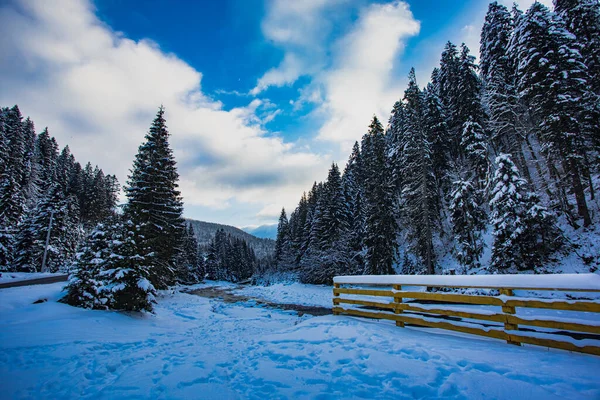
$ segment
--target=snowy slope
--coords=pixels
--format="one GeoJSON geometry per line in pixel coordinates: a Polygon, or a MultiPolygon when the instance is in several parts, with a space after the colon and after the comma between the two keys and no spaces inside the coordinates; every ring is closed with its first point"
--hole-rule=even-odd
{"type": "MultiPolygon", "coordinates": [[[[155,315],[144,316],[77,309],[54,301],[60,296],[61,284],[0,290],[0,398],[67,398],[204,398],[208,399],[333,398],[360,398],[404,399],[421,398],[452,399],[589,399],[600,398],[599,357],[533,347],[516,347],[497,341],[410,328],[401,329],[388,322],[337,316],[299,318],[295,313],[255,307],[255,303],[230,304],[182,293],[162,296],[155,315]],[[41,296],[50,300],[41,304],[30,304],[41,296]]],[[[297,285],[293,290],[302,291],[297,285]]]]}

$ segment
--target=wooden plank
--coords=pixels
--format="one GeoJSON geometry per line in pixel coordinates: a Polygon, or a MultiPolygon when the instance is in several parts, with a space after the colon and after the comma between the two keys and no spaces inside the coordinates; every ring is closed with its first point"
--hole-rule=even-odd
{"type": "Polygon", "coordinates": [[[390,290],[378,290],[358,289],[342,288],[334,289],[334,295],[345,294],[362,295],[377,296],[390,297],[394,297],[395,293],[390,290]]]}
{"type": "Polygon", "coordinates": [[[504,306],[504,302],[498,298],[490,296],[481,296],[457,294],[438,293],[416,292],[394,292],[394,297],[408,298],[422,300],[432,300],[442,302],[462,303],[482,305],[504,306]]]}
{"type": "Polygon", "coordinates": [[[596,346],[577,346],[570,342],[566,342],[562,341],[543,338],[538,338],[529,336],[525,336],[510,334],[510,339],[516,341],[523,343],[531,344],[539,346],[554,348],[571,351],[585,353],[600,356],[600,347],[596,346]]]}
{"type": "Polygon", "coordinates": [[[334,301],[334,305],[338,305],[342,303],[367,306],[368,307],[373,307],[393,310],[398,306],[394,303],[385,303],[369,301],[355,299],[335,298],[334,301]]]}
{"type": "Polygon", "coordinates": [[[600,326],[586,325],[584,322],[580,323],[564,322],[540,319],[524,319],[517,316],[507,315],[506,318],[509,324],[532,326],[542,327],[552,329],[573,331],[591,333],[600,335],[600,326]]]}
{"type": "Polygon", "coordinates": [[[405,314],[399,315],[382,312],[371,312],[359,310],[347,309],[339,307],[333,309],[339,313],[377,319],[384,319],[403,322],[416,325],[455,331],[503,340],[509,342],[524,343],[553,348],[596,355],[600,356],[600,347],[594,346],[577,346],[569,342],[564,341],[509,334],[503,331],[493,329],[487,330],[480,329],[473,327],[462,326],[443,321],[430,321],[417,317],[413,317],[405,314]]]}
{"type": "Polygon", "coordinates": [[[440,308],[425,308],[415,304],[405,303],[388,303],[376,302],[356,299],[334,298],[334,306],[342,303],[384,309],[405,311],[426,314],[450,316],[469,319],[489,321],[503,323],[507,323],[515,326],[520,325],[542,327],[552,329],[591,333],[600,335],[600,326],[587,325],[582,321],[581,323],[565,322],[560,322],[542,319],[524,319],[514,315],[498,314],[481,314],[472,312],[452,310],[448,310],[440,308]]]}
{"type": "Polygon", "coordinates": [[[407,311],[437,315],[451,316],[469,319],[483,320],[488,321],[498,322],[502,323],[506,321],[506,315],[502,314],[482,314],[463,311],[452,310],[448,310],[439,308],[434,309],[432,308],[423,308],[413,304],[408,304],[404,303],[403,306],[403,310],[407,311]]]}
{"type": "Polygon", "coordinates": [[[345,309],[340,307],[336,307],[333,309],[339,313],[358,316],[376,319],[384,319],[396,321],[398,320],[399,316],[394,314],[382,312],[373,312],[360,310],[350,309],[345,309]]]}
{"type": "Polygon", "coordinates": [[[565,301],[556,300],[556,301],[549,302],[534,300],[522,300],[517,299],[513,300],[506,300],[505,306],[535,308],[575,311],[594,312],[600,312],[600,302],[588,301],[578,301],[573,303],[565,301]]]}
{"type": "Polygon", "coordinates": [[[399,314],[399,315],[387,313],[371,312],[359,310],[338,308],[336,311],[340,313],[377,319],[384,319],[398,321],[411,324],[436,328],[451,330],[483,336],[496,338],[505,340],[509,337],[505,332],[493,329],[487,330],[480,329],[473,327],[461,326],[446,322],[443,321],[437,322],[425,320],[416,316],[410,316],[406,314],[399,314]]]}

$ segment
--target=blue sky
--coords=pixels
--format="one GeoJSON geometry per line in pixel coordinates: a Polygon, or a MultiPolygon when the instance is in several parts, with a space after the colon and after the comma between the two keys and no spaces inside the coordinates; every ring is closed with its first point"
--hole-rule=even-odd
{"type": "MultiPolygon", "coordinates": [[[[353,142],[363,136],[373,114],[386,121],[394,102],[402,96],[408,71],[413,65],[422,84],[426,83],[446,41],[464,42],[477,54],[479,32],[488,3],[484,0],[415,0],[401,1],[335,0],[230,0],[215,1],[113,0],[0,0],[0,73],[2,77],[0,105],[16,104],[36,122],[38,131],[46,125],[62,146],[68,144],[80,162],[93,161],[124,183],[133,158],[159,105],[164,104],[181,177],[186,216],[243,227],[274,223],[282,206],[292,209],[314,180],[323,180],[332,161],[344,164],[353,142]]],[[[520,7],[527,7],[532,0],[520,0],[520,7]]]]}

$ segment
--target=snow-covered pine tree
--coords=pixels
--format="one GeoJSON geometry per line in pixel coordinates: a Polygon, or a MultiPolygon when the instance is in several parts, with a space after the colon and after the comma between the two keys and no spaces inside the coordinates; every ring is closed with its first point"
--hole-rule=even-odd
{"type": "Polygon", "coordinates": [[[453,189],[451,194],[450,207],[450,213],[456,249],[455,255],[458,261],[464,268],[463,273],[467,273],[471,270],[480,267],[480,258],[482,254],[484,246],[482,239],[482,231],[485,227],[485,217],[479,192],[470,180],[458,180],[453,183],[453,189]]]}
{"type": "Polygon", "coordinates": [[[109,244],[110,254],[102,264],[102,270],[99,275],[104,284],[99,289],[101,303],[111,309],[127,311],[142,311],[153,312],[153,306],[156,302],[156,290],[151,281],[151,271],[155,268],[156,254],[142,235],[141,229],[129,220],[125,220],[118,229],[113,230],[109,244]]]}
{"type": "Polygon", "coordinates": [[[145,141],[139,148],[127,186],[125,190],[128,202],[125,208],[125,214],[140,231],[140,236],[146,242],[138,245],[143,247],[148,246],[157,254],[150,275],[152,284],[158,289],[165,289],[175,283],[174,264],[176,255],[181,251],[182,240],[184,229],[184,221],[182,217],[183,204],[178,189],[178,176],[175,159],[169,144],[169,134],[164,116],[164,108],[161,106],[146,136],[145,141]]]}
{"type": "Polygon", "coordinates": [[[478,189],[482,190],[486,185],[486,180],[489,170],[489,165],[487,153],[487,134],[484,129],[488,118],[481,104],[481,82],[476,72],[477,67],[474,63],[475,58],[471,55],[467,46],[462,43],[459,61],[458,76],[458,102],[456,106],[458,121],[461,125],[460,140],[462,158],[466,161],[466,170],[476,184],[478,189]]]}
{"type": "Polygon", "coordinates": [[[324,184],[317,209],[318,217],[313,224],[310,254],[311,263],[305,263],[301,276],[301,281],[309,283],[330,283],[335,275],[344,273],[348,270],[351,256],[348,244],[349,220],[349,211],[344,195],[342,180],[338,166],[334,163],[329,170],[328,177],[324,184]]]}
{"type": "Polygon", "coordinates": [[[40,198],[45,195],[56,179],[56,164],[58,157],[58,145],[54,137],[50,137],[47,127],[36,138],[34,153],[35,170],[34,173],[38,192],[37,196],[40,198]]]}
{"type": "Polygon", "coordinates": [[[284,208],[283,207],[279,218],[275,248],[275,259],[278,271],[285,271],[294,267],[295,258],[292,251],[292,240],[288,218],[284,208]]]}
{"type": "Polygon", "coordinates": [[[364,201],[366,220],[365,238],[367,273],[376,275],[393,273],[393,264],[398,244],[396,240],[398,229],[395,214],[394,188],[391,179],[391,172],[387,162],[386,151],[386,144],[383,127],[375,116],[369,126],[369,130],[362,140],[361,149],[363,165],[364,201]]]}
{"type": "Polygon", "coordinates": [[[25,135],[21,112],[16,105],[9,110],[3,111],[3,141],[4,151],[3,160],[4,164],[0,176],[0,269],[10,269],[12,263],[13,243],[17,228],[24,215],[25,209],[25,194],[22,184],[25,180],[24,170],[25,166],[25,135]]]}
{"type": "Polygon", "coordinates": [[[435,78],[432,82],[436,88],[443,107],[443,111],[446,121],[448,127],[449,155],[448,159],[455,163],[464,157],[461,147],[461,135],[464,118],[460,115],[458,105],[461,100],[460,95],[460,76],[461,62],[458,51],[457,46],[448,41],[441,56],[440,69],[431,76],[435,78]]]}
{"type": "Polygon", "coordinates": [[[511,15],[507,8],[497,2],[492,2],[489,6],[481,33],[480,60],[480,71],[484,88],[484,100],[489,110],[490,116],[488,125],[491,132],[491,143],[496,151],[512,154],[517,164],[528,184],[533,184],[523,150],[523,143],[528,133],[526,124],[529,120],[528,111],[519,100],[516,84],[516,66],[509,53],[509,45],[513,27],[513,23],[511,15]]]}
{"type": "Polygon", "coordinates": [[[450,182],[449,176],[450,170],[450,163],[448,159],[450,150],[450,144],[448,127],[442,104],[433,84],[429,83],[423,93],[424,101],[424,122],[427,133],[427,139],[430,144],[431,155],[434,173],[440,193],[439,200],[441,207],[442,193],[449,192],[450,182]]]}
{"type": "Polygon", "coordinates": [[[46,195],[28,215],[26,221],[20,226],[15,245],[16,256],[15,267],[18,271],[30,272],[41,271],[43,257],[48,229],[50,229],[50,239],[47,254],[46,269],[52,273],[66,267],[74,256],[81,236],[79,228],[79,212],[76,199],[72,196],[66,196],[59,184],[55,183],[46,195]],[[51,218],[53,223],[50,227],[51,218]]]}
{"type": "MultiPolygon", "coordinates": [[[[575,37],[567,31],[562,20],[540,3],[536,2],[518,19],[514,34],[511,40],[511,50],[518,62],[518,86],[521,95],[528,105],[539,124],[542,149],[547,158],[558,185],[558,193],[565,193],[569,190],[573,193],[577,206],[577,212],[586,227],[592,223],[585,195],[583,183],[587,168],[585,144],[593,134],[588,123],[591,111],[584,100],[590,97],[589,92],[586,69],[575,37]]],[[[578,226],[567,202],[561,201],[562,209],[570,218],[572,225],[578,226]]]]}
{"type": "Polygon", "coordinates": [[[555,12],[559,14],[565,22],[568,30],[576,36],[577,40],[582,46],[581,52],[583,60],[587,67],[591,85],[595,93],[600,95],[600,5],[598,0],[554,0],[555,12]]]}
{"type": "Polygon", "coordinates": [[[439,225],[438,192],[434,171],[431,148],[426,131],[429,127],[425,124],[423,95],[417,84],[414,68],[410,70],[409,83],[404,95],[405,105],[404,109],[405,119],[403,134],[405,144],[401,156],[401,175],[404,176],[401,195],[401,209],[408,235],[409,246],[422,263],[427,274],[435,274],[435,254],[433,246],[433,236],[439,225]]]}
{"type": "Polygon", "coordinates": [[[111,256],[109,249],[111,238],[110,230],[119,229],[119,225],[114,224],[98,224],[90,233],[87,237],[70,271],[68,284],[66,288],[67,294],[62,301],[73,306],[85,308],[103,309],[108,306],[99,300],[102,296],[101,289],[104,285],[101,274],[103,266],[106,259],[111,256]]]}
{"type": "Polygon", "coordinates": [[[492,230],[494,238],[491,266],[492,270],[507,273],[512,273],[523,270],[531,270],[541,266],[550,254],[562,246],[562,233],[558,229],[551,214],[541,205],[537,196],[529,192],[525,181],[520,176],[518,169],[508,154],[501,154],[494,160],[497,167],[492,183],[492,189],[490,203],[492,230]]]}

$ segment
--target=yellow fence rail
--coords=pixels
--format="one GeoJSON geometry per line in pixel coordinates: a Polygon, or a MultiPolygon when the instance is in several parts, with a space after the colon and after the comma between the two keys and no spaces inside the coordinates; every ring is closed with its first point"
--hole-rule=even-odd
{"type": "Polygon", "coordinates": [[[600,276],[594,274],[566,275],[538,275],[534,276],[512,275],[477,276],[425,276],[421,277],[396,275],[388,278],[368,276],[335,277],[333,292],[333,313],[395,321],[397,326],[403,327],[407,324],[424,327],[436,328],[500,339],[514,345],[529,344],[591,354],[600,355],[600,301],[596,300],[600,291],[600,276]],[[444,289],[466,288],[487,289],[488,295],[461,294],[445,291],[431,291],[431,288],[444,289]],[[531,309],[548,310],[560,310],[561,313],[546,312],[542,315],[531,315],[531,309]],[[552,297],[552,292],[564,292],[561,298],[552,297]],[[571,299],[587,297],[584,292],[589,292],[590,300],[571,299]],[[522,308],[529,309],[529,313],[517,312],[522,308]],[[573,291],[577,295],[565,296],[573,291]]]}

